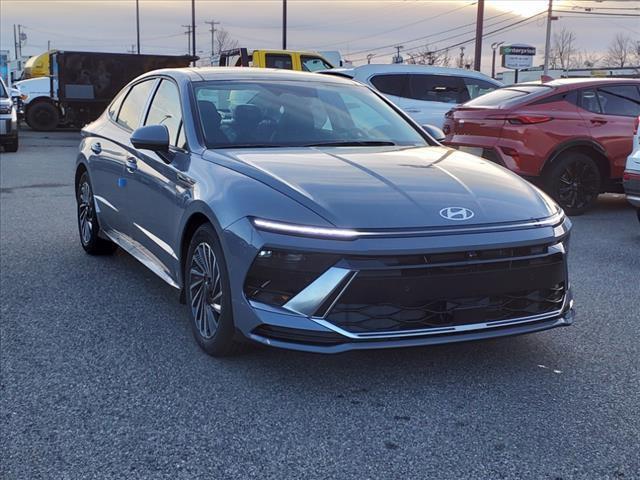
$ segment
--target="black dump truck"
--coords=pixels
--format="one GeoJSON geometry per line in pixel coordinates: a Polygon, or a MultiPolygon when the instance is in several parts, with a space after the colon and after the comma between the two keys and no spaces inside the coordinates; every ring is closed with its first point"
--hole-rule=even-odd
{"type": "Polygon", "coordinates": [[[190,56],[153,55],[66,51],[52,51],[50,55],[50,73],[48,77],[36,78],[19,82],[20,89],[29,96],[24,113],[26,122],[32,129],[42,131],[52,130],[59,126],[71,126],[80,127],[97,118],[120,90],[133,79],[146,72],[163,68],[187,67],[195,59],[190,56]]]}

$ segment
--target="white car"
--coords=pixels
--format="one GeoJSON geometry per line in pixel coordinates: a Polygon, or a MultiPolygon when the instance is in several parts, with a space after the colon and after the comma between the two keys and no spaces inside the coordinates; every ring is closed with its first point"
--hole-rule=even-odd
{"type": "Polygon", "coordinates": [[[421,125],[431,125],[441,128],[443,124],[445,115],[452,107],[494,90],[503,86],[503,84],[477,71],[463,69],[407,64],[369,64],[350,68],[336,68],[322,73],[348,77],[368,85],[377,90],[405,112],[421,125]]]}
{"type": "Polygon", "coordinates": [[[627,160],[623,178],[623,184],[628,200],[633,206],[637,208],[638,214],[638,218],[640,221],[640,125],[640,117],[637,117],[635,123],[633,145],[633,149],[627,160]]]}
{"type": "Polygon", "coordinates": [[[11,96],[11,91],[6,86],[2,78],[0,76],[0,143],[4,148],[5,152],[17,152],[19,146],[19,142],[17,118],[17,112],[11,96]]]}

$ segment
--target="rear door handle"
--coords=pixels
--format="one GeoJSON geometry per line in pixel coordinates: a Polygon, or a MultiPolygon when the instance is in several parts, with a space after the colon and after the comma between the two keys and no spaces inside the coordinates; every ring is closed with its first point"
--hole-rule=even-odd
{"type": "Polygon", "coordinates": [[[597,118],[593,118],[589,121],[593,124],[598,125],[603,125],[607,123],[607,119],[606,121],[605,119],[596,117],[597,118]]]}
{"type": "Polygon", "coordinates": [[[100,154],[102,150],[101,145],[99,142],[96,142],[91,145],[91,151],[95,153],[96,154],[100,154]]]}
{"type": "Polygon", "coordinates": [[[137,164],[137,160],[133,157],[128,157],[126,161],[126,168],[129,173],[132,173],[136,171],[138,167],[137,164]]]}

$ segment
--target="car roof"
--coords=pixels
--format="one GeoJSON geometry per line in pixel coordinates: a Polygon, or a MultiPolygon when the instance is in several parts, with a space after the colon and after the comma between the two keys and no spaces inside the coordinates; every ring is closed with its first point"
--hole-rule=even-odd
{"type": "Polygon", "coordinates": [[[502,83],[478,71],[459,68],[443,67],[427,65],[409,64],[368,64],[360,66],[345,68],[338,68],[324,71],[323,73],[353,77],[360,76],[367,76],[375,74],[394,73],[418,73],[438,75],[444,75],[461,76],[491,81],[498,85],[502,83]]]}
{"type": "Polygon", "coordinates": [[[548,82],[541,83],[540,81],[524,82],[524,84],[533,85],[544,85],[554,87],[560,87],[577,85],[582,86],[588,86],[603,85],[615,83],[617,84],[624,83],[635,83],[640,84],[640,79],[628,78],[602,78],[587,77],[583,78],[569,78],[555,79],[548,82]]]}
{"type": "Polygon", "coordinates": [[[243,67],[187,67],[185,68],[176,68],[155,70],[147,73],[141,77],[160,75],[167,75],[181,79],[195,82],[200,81],[223,80],[255,80],[266,81],[270,80],[277,81],[313,81],[321,83],[359,85],[359,83],[353,81],[345,78],[320,75],[316,73],[278,69],[243,67]]]}

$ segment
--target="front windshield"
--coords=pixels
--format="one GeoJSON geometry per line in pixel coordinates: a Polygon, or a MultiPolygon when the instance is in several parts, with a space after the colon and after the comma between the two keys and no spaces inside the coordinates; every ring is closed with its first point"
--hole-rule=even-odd
{"type": "Polygon", "coordinates": [[[388,145],[419,146],[427,145],[425,138],[392,108],[364,86],[335,84],[310,81],[275,82],[269,81],[213,81],[194,83],[194,89],[201,121],[208,148],[311,146],[365,146],[388,145]]]}

